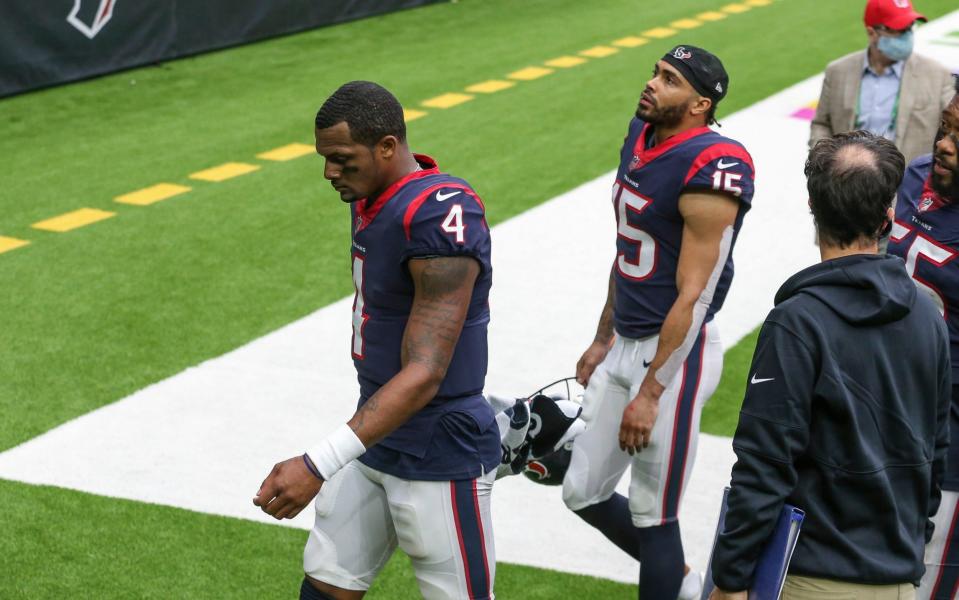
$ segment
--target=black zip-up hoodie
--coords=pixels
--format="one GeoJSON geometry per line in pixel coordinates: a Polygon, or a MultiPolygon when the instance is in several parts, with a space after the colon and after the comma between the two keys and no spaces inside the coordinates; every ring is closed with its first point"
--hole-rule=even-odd
{"type": "Polygon", "coordinates": [[[724,531],[718,538],[712,562],[713,579],[719,588],[734,592],[750,587],[758,554],[770,534],[784,501],[807,511],[789,572],[793,574],[869,584],[917,583],[924,572],[923,550],[933,530],[930,518],[938,508],[948,437],[947,417],[951,393],[951,371],[946,324],[931,301],[916,289],[898,256],[854,255],[823,262],[797,273],[782,285],[760,333],[733,447],[737,455],[724,531]]]}

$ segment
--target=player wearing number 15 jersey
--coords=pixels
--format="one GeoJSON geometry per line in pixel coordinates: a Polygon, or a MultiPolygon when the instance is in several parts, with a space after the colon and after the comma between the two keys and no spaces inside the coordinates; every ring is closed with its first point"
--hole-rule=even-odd
{"type": "Polygon", "coordinates": [[[644,599],[699,598],[698,573],[684,573],[684,556],[677,519],[680,500],[693,465],[701,408],[718,383],[723,353],[711,318],[721,306],[733,276],[732,249],[753,195],[754,168],[751,157],[742,145],[711,130],[717,103],[725,96],[729,79],[719,59],[705,50],[688,45],[674,47],[656,64],[625,138],[612,197],[618,227],[615,259],[611,268],[608,296],[594,340],[577,365],[577,378],[587,386],[584,401],[585,432],[577,438],[564,482],[564,501],[573,511],[642,563],[640,587],[644,599]],[[628,501],[614,490],[627,467],[632,467],[628,501]]]}
{"type": "Polygon", "coordinates": [[[325,160],[324,176],[351,207],[351,261],[354,286],[352,353],[360,386],[359,406],[351,419],[304,454],[276,465],[253,501],[276,518],[293,517],[315,496],[316,519],[305,548],[301,599],[360,599],[399,544],[411,560],[423,598],[492,599],[495,563],[490,514],[490,495],[500,457],[500,437],[491,406],[482,395],[487,364],[488,295],[492,279],[490,234],[481,200],[467,182],[440,172],[434,159],[408,150],[402,107],[388,91],[371,82],[350,82],[339,89],[323,104],[316,117],[316,150],[325,160]]]}
{"type": "Polygon", "coordinates": [[[941,504],[934,520],[935,528],[932,539],[927,546],[925,557],[926,571],[917,595],[920,600],[959,598],[959,259],[959,172],[959,79],[956,79],[956,94],[944,110],[932,154],[917,158],[908,167],[899,190],[895,221],[890,237],[888,253],[897,255],[905,260],[907,269],[919,289],[928,293],[945,318],[949,332],[953,387],[950,417],[950,444],[948,452],[941,504]]]}

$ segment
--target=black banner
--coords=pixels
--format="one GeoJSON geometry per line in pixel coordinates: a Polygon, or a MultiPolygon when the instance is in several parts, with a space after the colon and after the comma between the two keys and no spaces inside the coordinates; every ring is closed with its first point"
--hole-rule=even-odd
{"type": "Polygon", "coordinates": [[[436,2],[441,0],[46,0],[1,0],[0,5],[0,97],[42,87],[276,36],[436,2]]]}

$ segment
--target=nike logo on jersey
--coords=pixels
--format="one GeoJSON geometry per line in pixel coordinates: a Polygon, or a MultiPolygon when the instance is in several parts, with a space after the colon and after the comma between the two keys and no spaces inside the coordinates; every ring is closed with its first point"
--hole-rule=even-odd
{"type": "Polygon", "coordinates": [[[452,197],[461,193],[460,191],[455,191],[445,194],[438,191],[435,196],[437,201],[442,202],[452,197]]]}
{"type": "Polygon", "coordinates": [[[733,162],[725,163],[723,159],[720,159],[717,163],[717,168],[721,170],[724,169],[734,166],[738,165],[740,163],[738,162],[733,162]]]}
{"type": "Polygon", "coordinates": [[[648,368],[651,364],[651,361],[648,362],[643,359],[643,364],[644,368],[648,368]]]}
{"type": "Polygon", "coordinates": [[[751,379],[750,382],[752,384],[756,384],[771,381],[772,381],[776,378],[767,378],[757,379],[756,374],[754,374],[751,379]]]}

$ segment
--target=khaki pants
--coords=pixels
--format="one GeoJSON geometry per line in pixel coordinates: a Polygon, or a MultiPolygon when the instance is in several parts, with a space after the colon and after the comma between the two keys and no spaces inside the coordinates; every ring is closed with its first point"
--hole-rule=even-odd
{"type": "Polygon", "coordinates": [[[851,583],[818,578],[788,575],[786,579],[781,599],[786,600],[915,600],[915,588],[911,583],[887,585],[871,585],[851,583]]]}

